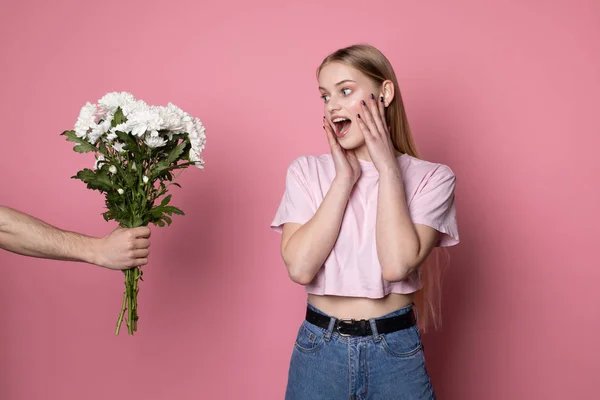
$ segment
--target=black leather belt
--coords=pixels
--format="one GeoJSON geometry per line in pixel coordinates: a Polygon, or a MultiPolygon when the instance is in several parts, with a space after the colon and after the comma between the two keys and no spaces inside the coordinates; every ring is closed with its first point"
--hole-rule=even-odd
{"type": "MultiPolygon", "coordinates": [[[[412,309],[407,313],[397,316],[379,319],[374,320],[378,334],[384,334],[393,332],[411,327],[416,324],[416,319],[414,311],[412,309]]],[[[368,336],[373,334],[369,320],[340,319],[336,319],[333,331],[337,331],[341,336],[368,336]]],[[[328,330],[331,318],[315,311],[307,307],[306,318],[307,322],[328,330]]]]}

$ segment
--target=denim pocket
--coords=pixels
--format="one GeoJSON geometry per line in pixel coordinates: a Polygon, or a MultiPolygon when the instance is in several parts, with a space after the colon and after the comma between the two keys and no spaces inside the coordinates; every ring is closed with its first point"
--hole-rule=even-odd
{"type": "Polygon", "coordinates": [[[325,333],[322,329],[312,325],[304,320],[299,329],[297,337],[295,343],[295,348],[301,352],[306,353],[313,353],[320,349],[324,343],[324,339],[325,333]]]}
{"type": "Polygon", "coordinates": [[[416,325],[411,327],[387,334],[381,335],[381,345],[387,353],[395,357],[406,358],[412,357],[419,353],[422,349],[422,344],[419,331],[416,325]]]}

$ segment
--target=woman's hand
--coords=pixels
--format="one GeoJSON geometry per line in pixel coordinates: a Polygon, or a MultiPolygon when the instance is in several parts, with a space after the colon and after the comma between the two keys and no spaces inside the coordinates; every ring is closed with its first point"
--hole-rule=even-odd
{"type": "Polygon", "coordinates": [[[323,121],[325,131],[327,135],[328,141],[331,149],[331,153],[333,158],[336,171],[336,178],[353,187],[361,175],[361,169],[360,164],[353,150],[349,151],[342,148],[336,138],[334,132],[334,130],[325,117],[323,121]]]}
{"type": "Polygon", "coordinates": [[[372,93],[368,101],[361,101],[363,113],[358,115],[356,120],[364,136],[366,145],[373,162],[380,174],[390,171],[394,171],[398,169],[398,164],[396,158],[396,151],[392,142],[388,128],[385,122],[385,109],[383,99],[376,100],[372,93]]]}

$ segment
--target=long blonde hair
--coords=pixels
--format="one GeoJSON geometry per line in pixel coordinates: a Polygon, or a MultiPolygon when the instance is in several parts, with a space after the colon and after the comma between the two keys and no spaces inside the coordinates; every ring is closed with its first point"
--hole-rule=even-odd
{"type": "MultiPolygon", "coordinates": [[[[325,58],[317,70],[317,76],[325,65],[334,62],[345,64],[359,71],[372,80],[377,86],[388,80],[394,83],[394,97],[386,109],[385,116],[393,144],[397,151],[419,158],[419,156],[408,121],[399,86],[393,67],[387,58],[377,49],[371,45],[359,44],[337,50],[325,58]]],[[[435,248],[420,268],[420,276],[423,287],[415,295],[414,301],[418,312],[419,328],[425,331],[430,325],[435,329],[441,325],[441,288],[442,268],[447,262],[447,252],[439,248],[435,248]]]]}

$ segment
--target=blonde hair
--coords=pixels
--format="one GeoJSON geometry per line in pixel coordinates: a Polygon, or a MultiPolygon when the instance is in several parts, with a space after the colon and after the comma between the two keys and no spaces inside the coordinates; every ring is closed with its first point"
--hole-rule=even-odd
{"type": "MultiPolygon", "coordinates": [[[[379,50],[370,45],[358,44],[337,50],[325,58],[317,70],[317,78],[324,65],[335,62],[347,65],[359,71],[372,80],[377,86],[388,80],[394,83],[394,97],[386,109],[385,116],[393,144],[397,151],[419,158],[418,152],[411,132],[397,79],[391,63],[379,50]]],[[[440,258],[444,255],[447,262],[447,252],[439,248],[435,248],[420,268],[420,274],[423,287],[415,295],[414,301],[418,311],[419,328],[425,331],[430,325],[437,329],[441,324],[441,289],[442,267],[447,263],[440,258]]]]}

